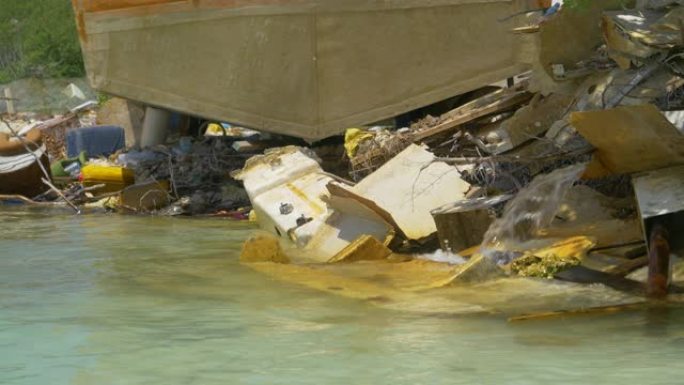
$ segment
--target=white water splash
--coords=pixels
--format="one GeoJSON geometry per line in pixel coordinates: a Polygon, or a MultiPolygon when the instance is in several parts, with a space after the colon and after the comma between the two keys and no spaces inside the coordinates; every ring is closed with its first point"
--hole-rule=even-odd
{"type": "Polygon", "coordinates": [[[416,256],[417,259],[449,264],[456,265],[464,264],[466,261],[464,258],[457,254],[451,252],[440,250],[434,251],[436,252],[425,254],[421,254],[416,256]]]}
{"type": "Polygon", "coordinates": [[[557,213],[567,192],[579,178],[585,169],[587,164],[579,164],[555,170],[548,174],[539,176],[517,194],[506,206],[503,215],[492,224],[484,236],[482,253],[488,257],[496,259],[498,263],[508,263],[510,258],[502,257],[502,252],[517,251],[524,250],[521,245],[532,240],[538,236],[539,231],[549,226],[557,213]]]}

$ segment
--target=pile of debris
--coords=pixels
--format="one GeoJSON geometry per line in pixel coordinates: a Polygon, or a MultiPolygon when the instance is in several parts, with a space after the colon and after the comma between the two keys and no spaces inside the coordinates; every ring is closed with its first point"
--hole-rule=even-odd
{"type": "Polygon", "coordinates": [[[133,200],[129,199],[125,189],[122,195],[122,206],[136,212],[147,212],[161,210],[164,215],[192,215],[207,214],[233,216],[239,218],[246,218],[249,211],[249,200],[243,188],[236,182],[230,178],[230,172],[241,168],[245,161],[245,155],[236,152],[222,136],[208,136],[195,141],[189,137],[183,137],[176,146],[159,145],[140,151],[129,151],[114,156],[116,165],[130,170],[134,173],[136,185],[147,185],[151,189],[156,188],[158,181],[165,181],[169,187],[167,197],[156,204],[140,204],[141,200],[135,201],[137,195],[132,196],[133,200]]]}
{"type": "Polygon", "coordinates": [[[32,113],[12,114],[0,118],[0,194],[20,196],[22,202],[32,202],[27,197],[42,196],[46,190],[57,190],[51,183],[50,164],[51,159],[59,159],[65,156],[66,142],[66,132],[89,122],[89,112],[95,103],[87,102],[69,111],[63,115],[44,117],[32,113]]]}
{"type": "MultiPolygon", "coordinates": [[[[243,259],[256,269],[294,279],[306,279],[311,286],[331,291],[329,281],[341,278],[328,267],[351,262],[375,263],[383,268],[390,287],[410,292],[505,276],[521,276],[600,284],[638,294],[644,288],[626,276],[650,263],[647,292],[659,296],[671,289],[669,254],[684,250],[677,232],[684,220],[684,90],[684,6],[678,1],[640,1],[635,9],[624,9],[620,0],[586,3],[587,10],[555,6],[526,27],[511,30],[537,42],[530,72],[502,81],[507,85],[470,94],[470,100],[439,116],[426,116],[407,127],[396,129],[381,126],[348,129],[342,146],[332,142],[313,148],[289,145],[292,140],[276,140],[249,130],[212,123],[200,138],[182,136],[174,143],[125,150],[124,130],[116,127],[94,129],[77,118],[82,111],[14,129],[9,121],[11,137],[0,137],[0,178],[32,163],[36,166],[11,178],[31,180],[42,189],[7,198],[38,205],[63,200],[76,209],[94,204],[123,212],[171,215],[206,214],[245,219],[249,215],[271,236],[260,236],[245,243],[243,259]],[[48,172],[44,164],[49,154],[52,166],[48,172]],[[343,163],[339,149],[343,150],[349,163],[343,163]],[[325,277],[326,285],[312,277],[325,277]]],[[[356,275],[343,289],[363,297],[360,287],[369,288],[381,298],[386,294],[369,275],[350,268],[356,275]]]]}
{"type": "Polygon", "coordinates": [[[634,9],[622,9],[619,2],[593,2],[585,10],[558,8],[524,33],[535,33],[539,58],[532,71],[518,77],[517,84],[486,94],[437,117],[428,117],[395,132],[380,128],[348,130],[345,145],[354,183],[326,173],[309,150],[293,147],[275,149],[251,160],[235,177],[243,181],[261,228],[292,247],[286,255],[278,248],[261,249],[257,241],[248,242],[242,255],[246,261],[257,261],[337,263],[341,262],[418,260],[439,248],[455,257],[436,260],[469,261],[452,269],[440,285],[477,280],[508,274],[604,284],[617,289],[641,293],[641,285],[624,277],[651,262],[648,286],[649,294],[662,294],[670,290],[669,253],[684,250],[677,237],[684,210],[684,68],[682,31],[684,7],[676,1],[648,1],[634,9]]]}
{"type": "Polygon", "coordinates": [[[0,138],[0,203],[55,207],[66,206],[79,213],[86,209],[97,208],[128,213],[149,213],[165,215],[211,215],[246,219],[250,209],[250,202],[242,186],[230,177],[230,172],[243,167],[246,158],[261,151],[261,147],[252,149],[260,140],[243,141],[245,134],[254,136],[255,132],[232,127],[233,133],[216,135],[211,130],[201,138],[182,137],[172,145],[161,144],[143,149],[126,148],[126,131],[120,126],[96,125],[98,106],[91,101],[63,115],[40,120],[30,120],[28,115],[13,115],[11,120],[3,117],[0,138]]]}

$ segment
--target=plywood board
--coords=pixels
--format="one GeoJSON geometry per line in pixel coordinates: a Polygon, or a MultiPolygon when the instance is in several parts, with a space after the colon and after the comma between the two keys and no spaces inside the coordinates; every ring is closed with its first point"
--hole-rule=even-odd
{"type": "Polygon", "coordinates": [[[662,114],[655,106],[648,104],[639,106],[619,107],[614,109],[572,113],[569,121],[581,135],[598,149],[591,170],[599,170],[591,177],[602,177],[605,171],[616,174],[632,173],[657,169],[679,164],[684,164],[684,136],[662,114]]]}
{"type": "Polygon", "coordinates": [[[352,192],[372,202],[391,216],[393,221],[408,239],[420,240],[438,232],[431,214],[432,210],[449,203],[463,199],[470,188],[470,184],[461,179],[461,174],[458,169],[441,162],[434,162],[435,156],[418,145],[412,145],[352,188],[352,192]]]}

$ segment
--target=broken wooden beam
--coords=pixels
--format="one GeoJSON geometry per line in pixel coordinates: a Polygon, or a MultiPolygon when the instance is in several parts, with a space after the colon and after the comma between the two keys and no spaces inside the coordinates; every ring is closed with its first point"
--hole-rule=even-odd
{"type": "Polygon", "coordinates": [[[525,314],[509,317],[507,322],[514,322],[560,318],[571,316],[583,315],[606,314],[615,313],[625,311],[643,310],[652,305],[648,302],[638,302],[636,303],[617,305],[592,307],[544,312],[525,314]]]}
{"type": "Polygon", "coordinates": [[[617,290],[640,294],[644,292],[644,287],[642,283],[632,280],[614,275],[604,272],[598,271],[582,266],[577,266],[554,274],[554,278],[565,281],[584,284],[590,284],[599,283],[617,290]]]}
{"type": "Polygon", "coordinates": [[[614,266],[605,271],[606,273],[617,276],[623,277],[640,268],[649,265],[649,260],[648,256],[644,256],[635,259],[629,260],[623,263],[614,266]]]}
{"type": "Polygon", "coordinates": [[[483,96],[453,110],[443,115],[446,120],[433,127],[425,129],[414,134],[413,141],[417,142],[438,134],[451,130],[459,126],[477,119],[494,113],[501,112],[522,104],[530,100],[534,95],[527,91],[527,83],[523,82],[511,88],[502,89],[483,96]]]}

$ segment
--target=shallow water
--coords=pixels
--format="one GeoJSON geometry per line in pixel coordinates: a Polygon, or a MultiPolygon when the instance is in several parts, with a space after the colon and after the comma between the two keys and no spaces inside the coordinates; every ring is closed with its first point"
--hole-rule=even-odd
{"type": "Polygon", "coordinates": [[[83,216],[34,214],[0,211],[0,384],[406,384],[677,384],[684,373],[684,311],[675,309],[508,324],[501,316],[464,316],[426,315],[390,310],[272,280],[240,265],[237,260],[241,242],[253,230],[249,225],[217,220],[145,218],[97,215],[83,216]]]}

